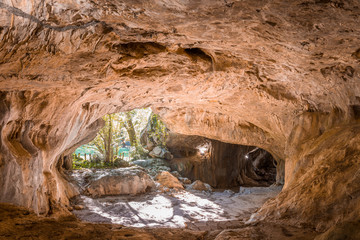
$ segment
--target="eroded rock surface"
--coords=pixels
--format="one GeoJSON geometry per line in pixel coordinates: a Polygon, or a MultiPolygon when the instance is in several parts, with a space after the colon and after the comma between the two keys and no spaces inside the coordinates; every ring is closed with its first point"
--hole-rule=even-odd
{"type": "Polygon", "coordinates": [[[0,3],[0,201],[22,205],[42,214],[66,211],[68,199],[77,193],[57,168],[59,159],[101,127],[100,117],[107,113],[151,106],[173,132],[189,135],[197,135],[229,143],[261,147],[283,162],[285,188],[276,199],[267,203],[258,213],[257,219],[269,218],[282,219],[298,224],[309,224],[325,230],[339,221],[358,218],[359,194],[359,163],[360,87],[359,65],[360,57],[360,4],[358,0],[340,1],[283,1],[279,0],[267,1],[124,1],[16,1],[5,0],[0,3]]]}
{"type": "Polygon", "coordinates": [[[184,188],[181,182],[174,176],[170,173],[166,171],[161,171],[155,178],[155,180],[159,183],[161,187],[169,189],[178,189],[176,190],[184,189],[184,188]]]}
{"type": "Polygon", "coordinates": [[[307,222],[316,223],[317,230],[323,231],[331,227],[336,223],[353,219],[357,220],[360,213],[359,196],[360,198],[360,147],[359,143],[360,139],[360,127],[355,125],[344,128],[336,128],[324,134],[307,146],[306,151],[296,157],[298,170],[294,175],[294,179],[289,184],[293,186],[283,190],[276,199],[267,202],[254,217],[255,218],[267,216],[271,218],[278,214],[285,217],[289,216],[296,212],[298,217],[292,218],[284,219],[287,223],[292,222],[292,224],[300,226],[307,222]],[[323,200],[317,203],[318,198],[323,200]]]}
{"type": "Polygon", "coordinates": [[[190,190],[207,191],[212,191],[212,190],[211,186],[199,180],[194,181],[191,185],[188,185],[190,186],[186,189],[190,190]]]}
{"type": "Polygon", "coordinates": [[[84,194],[94,197],[106,196],[111,195],[126,195],[130,194],[133,195],[143,193],[150,190],[155,188],[155,184],[151,177],[144,171],[140,169],[130,168],[119,168],[119,169],[104,171],[99,171],[104,174],[101,174],[94,179],[89,181],[91,182],[87,185],[84,191],[84,194]]]}

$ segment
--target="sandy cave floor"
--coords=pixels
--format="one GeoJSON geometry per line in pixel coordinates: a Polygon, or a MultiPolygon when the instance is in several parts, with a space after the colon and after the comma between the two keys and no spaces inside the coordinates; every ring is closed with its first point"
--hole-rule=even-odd
{"type": "Polygon", "coordinates": [[[276,196],[281,190],[281,186],[255,187],[251,188],[241,187],[238,192],[218,189],[212,192],[208,191],[185,190],[165,192],[158,190],[136,195],[109,196],[97,198],[91,198],[87,196],[81,195],[72,200],[74,205],[84,205],[84,210],[73,210],[73,215],[54,217],[48,217],[38,216],[27,209],[9,204],[0,203],[0,240],[7,239],[59,239],[64,240],[71,239],[105,239],[113,240],[117,239],[156,240],[183,240],[201,239],[205,240],[242,239],[274,239],[278,240],[287,239],[293,240],[298,239],[308,240],[313,239],[318,234],[311,228],[299,228],[274,222],[261,222],[249,225],[245,224],[250,215],[268,199],[276,196]]]}
{"type": "Polygon", "coordinates": [[[245,188],[241,187],[238,193],[228,190],[210,192],[190,190],[184,190],[175,192],[163,192],[157,191],[131,196],[109,196],[94,199],[83,195],[79,197],[75,200],[75,204],[80,204],[86,207],[82,210],[74,210],[73,212],[79,219],[89,222],[95,222],[119,224],[131,227],[160,227],[181,228],[186,227],[196,230],[207,230],[224,229],[237,226],[250,217],[250,215],[268,199],[274,197],[281,191],[281,187],[277,186],[266,188],[245,188]]]}
{"type": "Polygon", "coordinates": [[[278,223],[265,222],[261,222],[255,225],[246,225],[244,224],[224,230],[204,231],[193,230],[185,228],[135,228],[127,227],[117,224],[97,224],[80,221],[73,215],[65,216],[56,218],[38,216],[24,208],[4,203],[0,203],[0,240],[10,240],[14,239],[33,240],[37,239],[44,240],[71,240],[75,239],[82,240],[160,240],[220,240],[228,239],[235,240],[262,240],[266,239],[273,240],[308,240],[312,239],[319,234],[308,228],[297,228],[278,223]]]}

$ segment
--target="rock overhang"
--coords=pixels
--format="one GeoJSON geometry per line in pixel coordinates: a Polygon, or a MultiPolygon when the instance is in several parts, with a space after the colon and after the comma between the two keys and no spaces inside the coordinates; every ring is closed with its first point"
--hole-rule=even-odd
{"type": "Polygon", "coordinates": [[[90,129],[92,133],[101,125],[95,121],[107,113],[149,106],[160,115],[170,129],[178,133],[203,136],[230,143],[259,146],[286,162],[286,185],[296,183],[305,169],[313,166],[305,156],[312,145],[332,134],[336,130],[359,124],[360,87],[359,66],[359,3],[355,1],[293,1],[289,3],[274,1],[267,3],[261,1],[207,2],[203,1],[193,2],[93,1],[80,4],[74,1],[46,2],[6,1],[0,4],[0,56],[1,124],[2,182],[13,186],[6,189],[9,201],[34,208],[38,206],[46,210],[48,195],[55,202],[66,202],[64,192],[55,182],[62,182],[56,172],[55,163],[61,153],[87,137],[90,129]],[[15,189],[23,189],[26,181],[34,186],[28,190],[34,202],[15,189]],[[35,167],[27,173],[21,171],[30,162],[35,167]],[[29,172],[39,169],[39,177],[33,178],[29,172]],[[15,180],[5,172],[10,170],[18,175],[15,180]]]}

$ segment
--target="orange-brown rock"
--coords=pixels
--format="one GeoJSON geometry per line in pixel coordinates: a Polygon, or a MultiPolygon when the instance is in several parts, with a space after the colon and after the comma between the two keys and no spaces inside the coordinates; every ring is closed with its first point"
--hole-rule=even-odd
{"type": "Polygon", "coordinates": [[[164,188],[175,189],[179,190],[184,189],[184,188],[180,181],[174,176],[170,173],[166,171],[162,171],[162,172],[158,174],[155,178],[155,182],[156,180],[160,185],[160,186],[164,188]]]}
{"type": "Polygon", "coordinates": [[[207,185],[201,181],[200,180],[196,180],[196,181],[192,183],[189,187],[189,189],[193,190],[204,191],[212,191],[211,187],[208,185],[207,185]]]}
{"type": "Polygon", "coordinates": [[[42,214],[67,211],[68,199],[77,193],[58,168],[59,159],[94,134],[101,126],[100,117],[108,113],[149,106],[156,112],[173,132],[206,137],[228,143],[261,147],[271,153],[277,161],[283,162],[285,171],[283,192],[274,200],[267,202],[252,219],[283,219],[298,225],[307,224],[325,230],[342,221],[359,219],[360,99],[360,26],[360,4],[358,0],[262,1],[258,0],[230,1],[142,1],[98,1],[17,1],[3,0],[0,6],[0,201],[22,205],[42,214]]]}

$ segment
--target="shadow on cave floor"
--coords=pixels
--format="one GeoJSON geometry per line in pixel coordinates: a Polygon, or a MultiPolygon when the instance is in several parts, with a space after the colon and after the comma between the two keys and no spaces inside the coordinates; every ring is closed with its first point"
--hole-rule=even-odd
{"type": "Polygon", "coordinates": [[[81,240],[96,239],[102,239],[157,240],[192,240],[245,239],[293,240],[297,239],[308,240],[313,239],[319,234],[308,228],[297,228],[283,224],[266,222],[261,222],[256,225],[249,225],[241,224],[230,227],[233,229],[209,231],[201,231],[184,228],[136,228],[126,227],[116,224],[88,223],[80,221],[73,216],[69,216],[56,218],[42,217],[38,216],[24,208],[15,206],[10,204],[0,203],[0,240],[19,239],[40,239],[44,240],[51,239],[63,240],[68,239],[77,239],[81,240]]]}
{"type": "Polygon", "coordinates": [[[253,147],[222,143],[217,141],[211,141],[204,150],[200,147],[195,153],[196,161],[189,160],[171,161],[156,158],[132,161],[131,166],[115,169],[89,169],[73,170],[69,175],[72,182],[79,187],[81,195],[73,199],[71,209],[78,218],[87,222],[120,224],[131,227],[153,227],[186,228],[196,230],[210,230],[227,229],[241,225],[260,207],[270,198],[274,198],[281,190],[282,186],[275,185],[276,168],[273,157],[264,150],[253,147]],[[144,183],[151,188],[151,192],[146,191],[144,183]],[[180,171],[189,166],[190,171],[180,171]],[[185,176],[191,176],[192,181],[185,176]],[[159,177],[166,177],[160,181],[159,177]],[[178,184],[179,189],[173,185],[178,184]],[[250,185],[254,187],[244,187],[250,185]]]}
{"type": "Polygon", "coordinates": [[[162,192],[158,191],[134,196],[109,196],[97,198],[92,198],[83,195],[75,199],[75,203],[86,207],[81,210],[74,210],[74,214],[81,220],[89,222],[96,222],[120,224],[127,226],[138,227],[162,227],[181,228],[185,227],[195,230],[210,230],[231,228],[237,226],[250,217],[250,215],[268,199],[276,196],[281,190],[281,186],[274,186],[263,188],[241,188],[240,192],[236,193],[230,190],[226,190],[222,192],[189,191],[183,190],[175,192],[162,192]]]}

